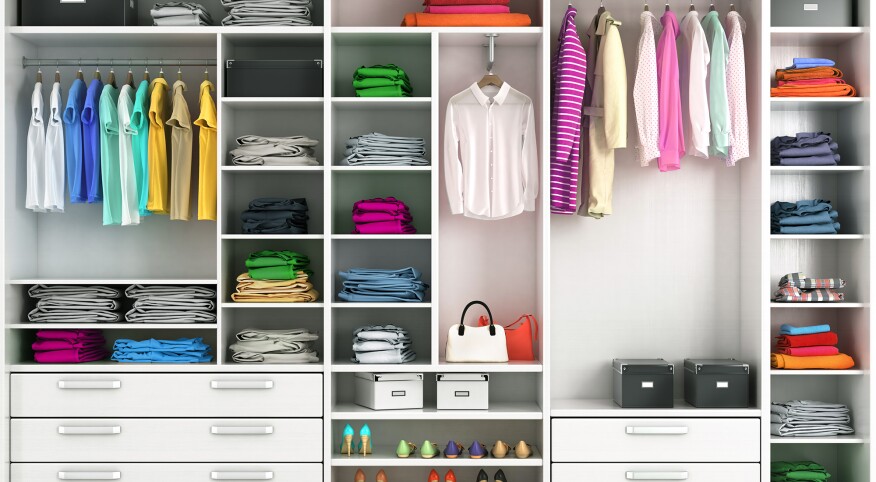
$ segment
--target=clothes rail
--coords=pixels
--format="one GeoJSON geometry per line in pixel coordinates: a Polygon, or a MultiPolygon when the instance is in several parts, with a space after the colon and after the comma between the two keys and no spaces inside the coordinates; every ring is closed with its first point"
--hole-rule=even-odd
{"type": "Polygon", "coordinates": [[[111,67],[117,66],[126,67],[141,66],[180,67],[185,66],[189,67],[194,66],[217,66],[217,59],[178,59],[174,60],[160,59],[143,59],[145,58],[134,59],[38,59],[22,57],[22,67],[25,68],[35,66],[41,67],[60,66],[80,66],[84,65],[88,66],[93,65],[111,67]]]}

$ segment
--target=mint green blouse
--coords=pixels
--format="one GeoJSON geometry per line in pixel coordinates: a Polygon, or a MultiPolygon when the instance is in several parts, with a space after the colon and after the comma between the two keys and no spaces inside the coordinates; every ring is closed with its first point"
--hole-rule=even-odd
{"type": "Polygon", "coordinates": [[[119,148],[119,122],[117,106],[119,97],[119,90],[110,84],[106,84],[103,88],[99,101],[100,134],[101,152],[101,177],[103,197],[103,225],[117,225],[122,223],[122,205],[119,148]]]}
{"type": "Polygon", "coordinates": [[[710,52],[710,59],[708,79],[708,88],[711,130],[709,152],[710,156],[724,158],[728,157],[729,135],[730,131],[729,108],[726,80],[726,73],[729,56],[729,47],[723,27],[716,11],[711,11],[701,20],[710,52]]]}

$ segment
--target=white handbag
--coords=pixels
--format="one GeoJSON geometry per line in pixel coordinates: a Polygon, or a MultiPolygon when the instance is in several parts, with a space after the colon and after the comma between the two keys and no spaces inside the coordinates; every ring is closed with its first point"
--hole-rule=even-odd
{"type": "Polygon", "coordinates": [[[491,363],[504,363],[509,361],[504,327],[494,324],[491,312],[486,304],[476,300],[467,304],[462,313],[460,324],[454,325],[450,328],[446,344],[445,356],[446,362],[491,363]],[[479,304],[485,308],[489,317],[489,326],[465,326],[465,316],[468,309],[475,304],[479,304]]]}

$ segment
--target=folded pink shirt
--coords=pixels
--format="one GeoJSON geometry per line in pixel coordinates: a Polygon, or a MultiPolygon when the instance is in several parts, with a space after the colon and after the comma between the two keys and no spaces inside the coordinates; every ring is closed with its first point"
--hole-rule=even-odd
{"type": "Polygon", "coordinates": [[[805,347],[776,348],[775,352],[781,354],[795,356],[827,356],[840,354],[838,348],[834,346],[808,346],[805,347]]]}
{"type": "Polygon", "coordinates": [[[356,223],[370,223],[384,221],[397,221],[412,222],[412,217],[409,212],[397,213],[377,212],[371,211],[364,211],[358,210],[353,213],[352,220],[356,223]]]}
{"type": "Polygon", "coordinates": [[[416,234],[416,229],[411,225],[401,221],[383,221],[377,222],[357,224],[353,234],[416,234]]]}
{"type": "Polygon", "coordinates": [[[74,340],[103,339],[102,331],[95,329],[84,329],[80,330],[39,330],[37,333],[37,338],[42,339],[69,340],[74,340]]]}
{"type": "Polygon", "coordinates": [[[45,351],[84,348],[98,346],[103,346],[104,340],[102,337],[96,340],[80,341],[58,340],[45,340],[39,339],[32,344],[32,349],[35,351],[45,351]]]}
{"type": "Polygon", "coordinates": [[[81,363],[99,360],[106,358],[108,353],[101,345],[100,347],[67,349],[63,350],[58,350],[35,352],[34,357],[35,361],[39,363],[81,363]]]}
{"type": "Polygon", "coordinates": [[[354,210],[369,211],[392,212],[405,212],[409,211],[408,207],[402,202],[393,197],[389,197],[385,198],[378,198],[358,201],[353,205],[354,210]]]}
{"type": "Polygon", "coordinates": [[[483,14],[506,13],[510,13],[510,8],[505,5],[456,5],[452,6],[448,5],[442,6],[435,5],[431,6],[426,6],[423,13],[444,14],[483,14]]]}

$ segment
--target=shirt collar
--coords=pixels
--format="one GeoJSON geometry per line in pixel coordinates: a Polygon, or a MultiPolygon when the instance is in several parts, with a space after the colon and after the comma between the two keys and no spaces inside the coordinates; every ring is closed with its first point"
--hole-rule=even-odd
{"type": "MultiPolygon", "coordinates": [[[[481,105],[485,106],[489,105],[490,97],[486,95],[477,83],[473,83],[470,88],[472,93],[481,105]]],[[[507,98],[511,88],[509,82],[504,82],[500,88],[498,93],[494,96],[494,100],[501,106],[507,98]]]]}

